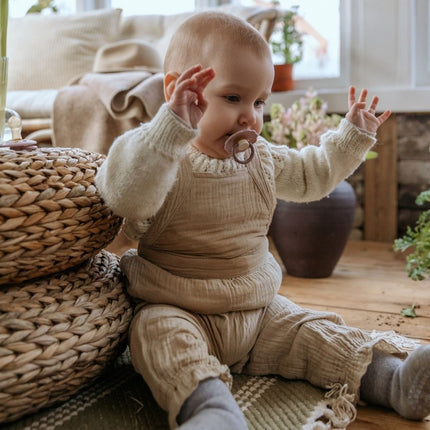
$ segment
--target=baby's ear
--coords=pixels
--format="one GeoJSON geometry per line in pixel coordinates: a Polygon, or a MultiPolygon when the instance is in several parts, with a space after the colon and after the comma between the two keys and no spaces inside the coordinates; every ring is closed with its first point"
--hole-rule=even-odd
{"type": "Polygon", "coordinates": [[[168,103],[172,95],[175,88],[176,81],[179,75],[175,72],[167,72],[164,77],[164,93],[165,99],[168,103]]]}

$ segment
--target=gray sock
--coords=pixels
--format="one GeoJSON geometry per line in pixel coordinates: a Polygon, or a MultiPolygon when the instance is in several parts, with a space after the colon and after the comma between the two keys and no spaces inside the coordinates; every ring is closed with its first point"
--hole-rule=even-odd
{"type": "Polygon", "coordinates": [[[421,420],[430,414],[430,345],[423,345],[411,353],[409,357],[404,361],[389,354],[384,353],[378,350],[374,350],[374,355],[371,363],[362,379],[360,388],[362,400],[378,405],[392,408],[403,417],[412,420],[421,420]]]}
{"type": "Polygon", "coordinates": [[[200,382],[197,388],[187,399],[184,403],[177,418],[180,430],[217,430],[221,429],[226,430],[246,430],[248,427],[244,417],[238,405],[226,384],[219,379],[215,378],[211,378],[200,382]]]}

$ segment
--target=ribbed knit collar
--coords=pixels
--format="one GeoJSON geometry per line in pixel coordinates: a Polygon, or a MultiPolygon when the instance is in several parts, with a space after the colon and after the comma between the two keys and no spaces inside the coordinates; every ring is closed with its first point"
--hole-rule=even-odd
{"type": "MultiPolygon", "coordinates": [[[[207,156],[191,145],[189,145],[188,150],[188,154],[193,170],[193,172],[198,173],[225,174],[232,173],[240,169],[246,169],[246,166],[236,162],[233,157],[228,158],[224,159],[218,159],[207,156]]],[[[241,152],[238,157],[242,157],[245,155],[241,152]]]]}

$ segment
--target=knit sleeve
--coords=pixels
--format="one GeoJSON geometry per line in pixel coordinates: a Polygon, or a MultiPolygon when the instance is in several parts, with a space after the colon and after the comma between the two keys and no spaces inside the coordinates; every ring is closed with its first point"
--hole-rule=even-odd
{"type": "Polygon", "coordinates": [[[117,138],[110,149],[106,159],[101,166],[95,179],[95,183],[99,192],[106,203],[116,214],[125,218],[134,225],[135,229],[139,230],[139,224],[146,225],[146,220],[155,215],[163,203],[176,178],[179,163],[185,157],[187,144],[191,140],[196,136],[197,132],[185,123],[164,104],[152,121],[125,133],[117,138]]]}
{"type": "Polygon", "coordinates": [[[375,137],[365,133],[344,118],[336,131],[328,131],[321,137],[319,146],[307,146],[299,151],[282,145],[269,144],[273,160],[276,192],[278,198],[289,201],[304,202],[318,200],[330,193],[336,185],[351,175],[363,161],[367,152],[376,141],[375,137]]]}

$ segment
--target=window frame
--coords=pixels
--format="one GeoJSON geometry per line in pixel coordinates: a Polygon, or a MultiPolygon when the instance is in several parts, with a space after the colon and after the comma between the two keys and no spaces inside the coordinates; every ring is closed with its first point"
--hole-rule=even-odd
{"type": "Polygon", "coordinates": [[[413,63],[414,67],[414,82],[417,87],[430,85],[430,0],[415,0],[414,5],[414,12],[412,17],[413,21],[412,26],[414,30],[413,35],[413,49],[414,59],[413,63]],[[425,37],[422,37],[423,33],[425,37]]]}
{"type": "Polygon", "coordinates": [[[340,37],[339,77],[330,78],[295,79],[294,84],[296,89],[307,89],[311,87],[315,89],[334,89],[342,88],[348,83],[350,74],[350,62],[349,55],[351,40],[350,11],[349,0],[340,0],[339,5],[339,17],[340,21],[339,25],[340,37]]]}

